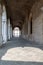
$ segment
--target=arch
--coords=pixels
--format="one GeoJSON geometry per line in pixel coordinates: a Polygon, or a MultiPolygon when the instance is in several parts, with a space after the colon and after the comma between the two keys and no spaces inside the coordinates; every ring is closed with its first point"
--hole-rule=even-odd
{"type": "Polygon", "coordinates": [[[13,31],[13,36],[15,37],[19,37],[21,35],[21,31],[20,31],[19,27],[15,27],[13,31]]]}

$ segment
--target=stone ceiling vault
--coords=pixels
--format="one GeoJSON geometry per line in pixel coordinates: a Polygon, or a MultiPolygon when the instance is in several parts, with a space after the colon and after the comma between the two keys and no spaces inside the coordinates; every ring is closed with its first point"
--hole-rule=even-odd
{"type": "Polygon", "coordinates": [[[7,16],[11,19],[11,24],[12,22],[13,27],[16,26],[22,27],[23,24],[26,17],[26,16],[29,17],[30,12],[33,5],[36,1],[39,1],[37,0],[2,0],[2,3],[4,3],[6,7],[7,12],[7,16]]]}

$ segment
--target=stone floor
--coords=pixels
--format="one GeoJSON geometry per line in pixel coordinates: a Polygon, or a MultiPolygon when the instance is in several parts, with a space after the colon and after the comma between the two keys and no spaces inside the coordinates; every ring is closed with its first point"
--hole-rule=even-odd
{"type": "Polygon", "coordinates": [[[11,40],[6,43],[7,44],[2,46],[4,47],[0,48],[0,65],[43,65],[43,45],[39,45],[33,42],[29,41],[28,41],[22,38],[12,38],[11,40]]]}

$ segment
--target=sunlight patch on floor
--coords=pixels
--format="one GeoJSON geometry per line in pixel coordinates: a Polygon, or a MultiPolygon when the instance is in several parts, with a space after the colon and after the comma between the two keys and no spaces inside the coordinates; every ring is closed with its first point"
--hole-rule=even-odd
{"type": "MultiPolygon", "coordinates": [[[[32,61],[39,62],[43,62],[43,50],[39,49],[40,48],[28,47],[15,47],[17,48],[12,48],[7,51],[6,54],[0,59],[2,60],[15,61],[32,61]]],[[[3,50],[3,52],[4,52],[4,51],[3,50]]]]}

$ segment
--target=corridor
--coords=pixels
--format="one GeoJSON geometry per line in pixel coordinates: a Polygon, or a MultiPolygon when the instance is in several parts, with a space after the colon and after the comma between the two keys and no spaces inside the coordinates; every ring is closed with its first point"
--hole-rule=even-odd
{"type": "Polygon", "coordinates": [[[7,42],[7,44],[3,45],[4,46],[0,48],[0,65],[43,65],[43,45],[40,45],[34,42],[28,41],[22,38],[23,37],[15,38],[13,37],[12,39],[7,42]]]}
{"type": "Polygon", "coordinates": [[[43,65],[43,0],[0,0],[0,65],[43,65]]]}

